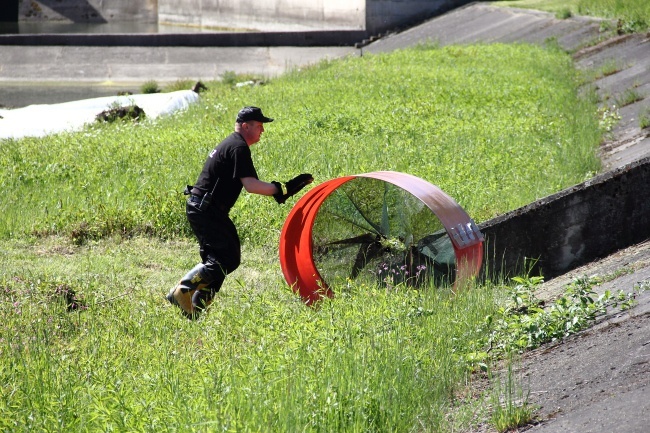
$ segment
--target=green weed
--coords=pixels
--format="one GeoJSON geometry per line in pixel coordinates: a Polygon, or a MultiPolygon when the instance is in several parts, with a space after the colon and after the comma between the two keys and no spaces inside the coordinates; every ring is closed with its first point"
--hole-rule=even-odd
{"type": "Polygon", "coordinates": [[[492,392],[491,399],[493,410],[490,419],[491,424],[500,432],[512,431],[518,428],[528,425],[533,419],[534,408],[529,404],[527,392],[524,390],[522,377],[517,375],[514,366],[514,357],[507,358],[507,371],[502,375],[491,378],[494,385],[492,392]]]}
{"type": "Polygon", "coordinates": [[[142,94],[149,94],[158,93],[162,90],[160,90],[159,85],[156,80],[149,80],[142,84],[140,89],[142,94]]]}
{"type": "Polygon", "coordinates": [[[598,79],[604,77],[612,75],[620,71],[622,68],[617,62],[617,61],[612,59],[605,62],[598,70],[594,78],[594,79],[598,79]]]}
{"type": "Polygon", "coordinates": [[[650,127],[650,107],[646,107],[640,111],[639,118],[639,126],[642,130],[643,129],[650,127]]]}
{"type": "Polygon", "coordinates": [[[180,79],[168,84],[164,86],[164,92],[170,92],[184,90],[188,90],[192,89],[192,87],[196,82],[196,80],[184,79],[180,79]]]}
{"type": "Polygon", "coordinates": [[[608,291],[596,298],[592,287],[603,280],[597,277],[577,279],[565,288],[565,293],[548,306],[535,297],[535,290],[543,280],[541,277],[517,277],[512,280],[518,284],[507,290],[509,294],[500,308],[497,315],[486,318],[485,325],[490,330],[490,336],[487,341],[477,344],[493,353],[504,354],[512,350],[524,351],[536,348],[545,343],[561,340],[584,329],[609,307],[627,309],[634,305],[634,294],[626,294],[621,292],[614,294],[608,291]]]}
{"type": "Polygon", "coordinates": [[[236,87],[240,83],[245,83],[249,82],[256,83],[261,83],[265,81],[258,76],[254,74],[238,74],[233,71],[225,71],[221,76],[221,82],[225,85],[232,87],[236,87]]]}
{"type": "Polygon", "coordinates": [[[643,99],[645,97],[639,93],[635,88],[631,88],[624,91],[624,92],[616,97],[616,103],[619,107],[623,107],[634,103],[643,99]]]}
{"type": "Polygon", "coordinates": [[[621,119],[620,115],[619,110],[616,105],[609,107],[605,106],[598,108],[598,114],[599,128],[605,133],[611,132],[621,119]]]}

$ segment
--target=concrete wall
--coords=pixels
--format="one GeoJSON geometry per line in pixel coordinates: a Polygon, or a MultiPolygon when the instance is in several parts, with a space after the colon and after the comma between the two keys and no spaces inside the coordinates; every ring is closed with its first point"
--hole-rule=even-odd
{"type": "Polygon", "coordinates": [[[521,275],[526,267],[526,260],[536,264],[532,269],[533,276],[541,274],[548,279],[558,276],[572,269],[608,255],[616,251],[644,241],[650,238],[650,156],[636,162],[596,177],[586,182],[479,225],[486,239],[486,250],[484,268],[485,274],[491,277],[521,275]]]}
{"type": "Polygon", "coordinates": [[[456,7],[469,3],[470,0],[287,0],[190,0],[158,0],[159,10],[159,22],[230,28],[244,28],[265,31],[294,30],[365,30],[368,35],[374,35],[417,22],[421,21],[456,7]]]}
{"type": "Polygon", "coordinates": [[[452,9],[462,6],[471,2],[471,0],[366,0],[366,29],[369,35],[376,35],[388,31],[418,23],[434,16],[439,15],[452,9]]]}
{"type": "Polygon", "coordinates": [[[156,23],[158,19],[157,0],[22,0],[18,0],[18,20],[22,22],[40,22],[47,21],[51,22],[82,23],[131,22],[148,23],[156,23]]]}
{"type": "Polygon", "coordinates": [[[456,7],[466,4],[470,0],[2,0],[9,3],[2,9],[8,10],[6,20],[11,21],[17,4],[19,22],[110,23],[137,22],[143,24],[153,23],[185,25],[208,28],[217,31],[230,31],[243,29],[269,32],[288,31],[337,30],[365,31],[368,36],[375,35],[416,23],[456,7]]]}
{"type": "Polygon", "coordinates": [[[159,8],[159,23],[187,24],[232,29],[250,29],[264,31],[320,29],[358,30],[365,28],[365,0],[201,0],[158,0],[159,8]]]}

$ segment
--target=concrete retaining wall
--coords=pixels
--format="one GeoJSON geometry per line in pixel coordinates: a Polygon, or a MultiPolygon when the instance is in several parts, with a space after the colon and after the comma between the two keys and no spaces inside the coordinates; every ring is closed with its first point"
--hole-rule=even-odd
{"type": "Polygon", "coordinates": [[[22,22],[45,22],[90,23],[125,22],[156,23],[158,19],[158,0],[112,0],[108,1],[100,0],[2,0],[11,3],[18,1],[18,20],[22,22]]]}
{"type": "Polygon", "coordinates": [[[541,274],[548,280],[577,267],[604,257],[616,251],[644,241],[650,238],[650,157],[646,157],[631,164],[598,176],[586,182],[479,225],[486,239],[484,274],[493,278],[521,275],[532,263],[532,276],[541,274]]]}
{"type": "Polygon", "coordinates": [[[368,35],[373,35],[382,34],[388,31],[422,22],[429,18],[443,13],[455,8],[468,4],[472,0],[366,0],[366,28],[368,35]]]}
{"type": "Polygon", "coordinates": [[[245,29],[269,31],[299,29],[361,30],[365,28],[365,0],[256,0],[158,0],[159,8],[159,22],[231,29],[245,29]]]}
{"type": "Polygon", "coordinates": [[[336,30],[366,30],[367,35],[374,35],[417,22],[462,5],[469,3],[469,0],[280,0],[259,0],[255,2],[251,0],[159,0],[159,22],[164,22],[230,28],[245,28],[263,31],[323,29],[336,30]]]}
{"type": "MultiPolygon", "coordinates": [[[[126,34],[108,33],[88,34],[74,33],[52,34],[0,34],[0,46],[6,45],[19,46],[86,46],[165,47],[284,47],[290,46],[299,47],[319,47],[352,46],[363,39],[366,35],[365,31],[306,31],[284,32],[224,32],[218,33],[206,32],[177,34],[173,33],[126,34]]],[[[111,24],[102,24],[103,27],[111,24]]]]}
{"type": "Polygon", "coordinates": [[[352,31],[365,31],[367,36],[375,35],[416,23],[470,2],[467,0],[228,0],[8,0],[2,0],[8,3],[2,8],[6,11],[4,20],[12,21],[18,9],[17,21],[25,23],[56,22],[71,23],[119,23],[127,22],[173,24],[204,28],[215,31],[254,30],[267,32],[335,30],[352,31]]]}

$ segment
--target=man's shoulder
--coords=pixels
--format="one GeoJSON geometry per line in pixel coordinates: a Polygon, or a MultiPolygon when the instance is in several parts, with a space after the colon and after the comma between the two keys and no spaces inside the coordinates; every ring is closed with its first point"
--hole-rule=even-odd
{"type": "Polygon", "coordinates": [[[243,138],[238,132],[233,132],[221,141],[219,146],[226,147],[237,147],[241,146],[248,147],[245,140],[243,138]]]}
{"type": "Polygon", "coordinates": [[[215,148],[212,152],[212,155],[219,155],[223,158],[240,152],[245,149],[249,149],[246,143],[240,135],[236,133],[232,133],[221,141],[215,148]]]}

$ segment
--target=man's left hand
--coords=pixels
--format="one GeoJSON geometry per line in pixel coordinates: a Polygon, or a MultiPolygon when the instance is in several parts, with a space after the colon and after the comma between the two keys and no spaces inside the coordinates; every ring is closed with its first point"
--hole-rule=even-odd
{"type": "Polygon", "coordinates": [[[307,173],[299,175],[285,183],[283,189],[283,185],[279,182],[275,181],[271,182],[278,188],[278,192],[272,196],[279,204],[283,204],[286,200],[288,198],[294,195],[314,180],[312,175],[307,173]]]}

